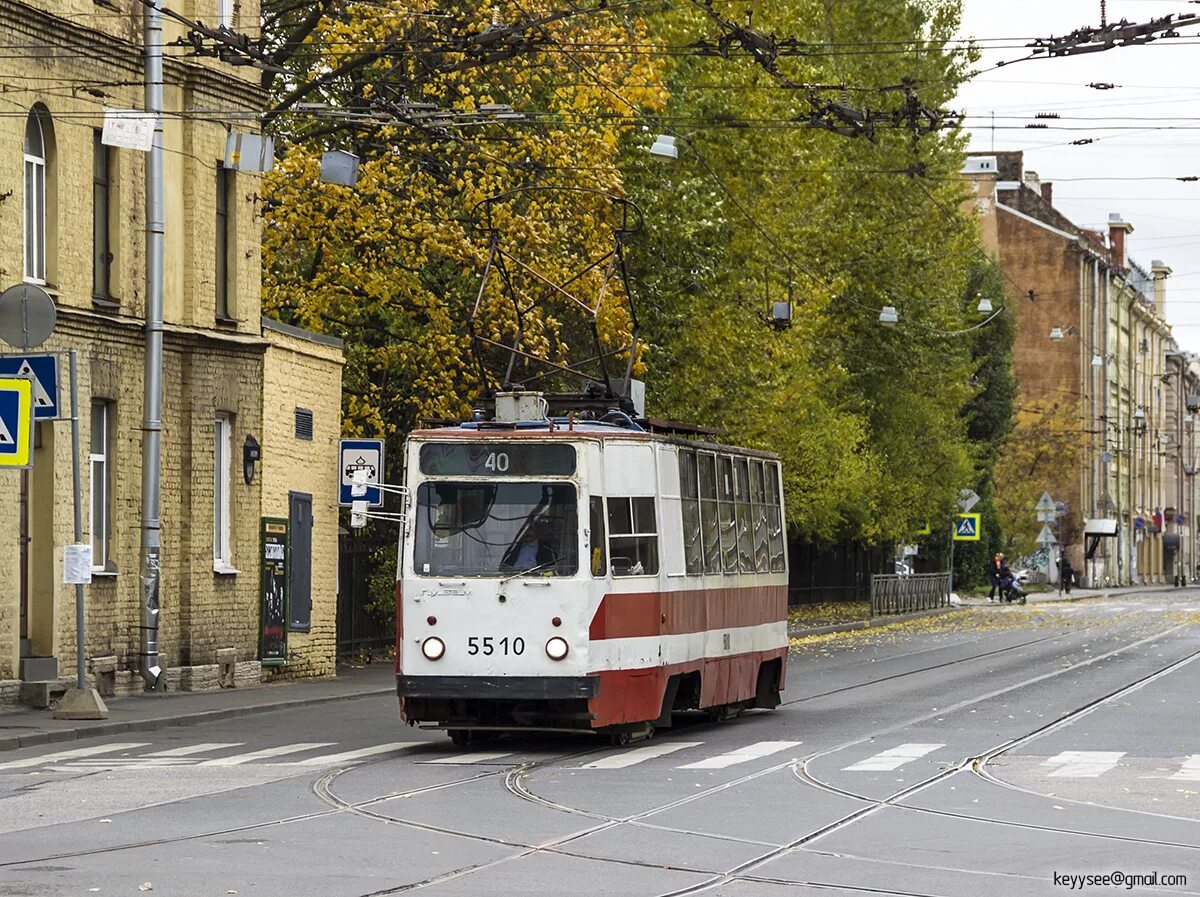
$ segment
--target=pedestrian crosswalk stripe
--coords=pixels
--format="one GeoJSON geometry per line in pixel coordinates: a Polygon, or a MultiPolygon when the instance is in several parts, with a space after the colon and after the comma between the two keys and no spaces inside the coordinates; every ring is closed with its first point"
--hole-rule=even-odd
{"type": "Polygon", "coordinates": [[[245,743],[202,743],[191,745],[153,752],[143,755],[149,758],[162,758],[183,757],[230,748],[240,747],[245,743]]]}
{"type": "Polygon", "coordinates": [[[0,763],[0,770],[11,769],[23,769],[52,764],[62,761],[108,753],[131,750],[149,745],[143,741],[135,743],[119,743],[73,749],[46,754],[36,757],[0,763]]]}
{"type": "Polygon", "coordinates": [[[844,771],[892,771],[907,763],[926,755],[945,746],[940,743],[906,743],[877,754],[844,768],[844,771]]]}
{"type": "Polygon", "coordinates": [[[801,741],[765,741],[752,744],[742,749],[729,752],[710,758],[676,767],[682,769],[720,769],[760,758],[801,745],[801,741]]]}
{"type": "Polygon", "coordinates": [[[1200,781],[1200,754],[1196,754],[1188,757],[1182,766],[1179,772],[1172,776],[1171,779],[1190,781],[1200,781]]]}
{"type": "Polygon", "coordinates": [[[454,755],[446,757],[428,760],[416,761],[421,764],[464,765],[482,763],[511,756],[511,752],[496,753],[480,752],[454,755]]]}
{"type": "Polygon", "coordinates": [[[1090,778],[1098,777],[1116,766],[1119,760],[1124,756],[1126,752],[1084,751],[1066,751],[1044,761],[1041,765],[1058,767],[1047,775],[1051,777],[1090,778]]]}
{"type": "Polygon", "coordinates": [[[275,757],[332,746],[337,743],[297,743],[240,754],[203,761],[200,765],[205,766],[231,766],[240,765],[258,760],[269,760],[275,757]]]}
{"type": "Polygon", "coordinates": [[[671,742],[653,745],[625,751],[582,765],[579,769],[618,769],[628,767],[687,748],[699,746],[703,742],[671,742]]]}
{"type": "Polygon", "coordinates": [[[378,745],[354,750],[308,758],[297,761],[300,765],[311,765],[315,766],[334,765],[389,753],[398,752],[413,747],[420,746],[424,742],[398,742],[378,745]]]}

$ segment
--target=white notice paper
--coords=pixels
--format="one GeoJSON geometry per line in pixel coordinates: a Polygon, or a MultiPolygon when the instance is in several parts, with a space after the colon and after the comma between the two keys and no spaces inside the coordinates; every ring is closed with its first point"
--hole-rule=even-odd
{"type": "Polygon", "coordinates": [[[123,110],[106,108],[101,140],[104,145],[146,152],[150,152],[153,146],[155,123],[155,119],[151,114],[137,110],[123,110]]]}
{"type": "Polygon", "coordinates": [[[92,579],[92,549],[90,544],[73,544],[64,546],[64,584],[90,584],[92,579]]]}

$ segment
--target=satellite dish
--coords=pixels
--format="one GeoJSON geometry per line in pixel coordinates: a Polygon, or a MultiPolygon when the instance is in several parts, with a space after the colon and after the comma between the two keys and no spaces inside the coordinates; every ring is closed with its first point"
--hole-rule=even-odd
{"type": "Polygon", "coordinates": [[[54,302],[44,289],[34,284],[21,283],[4,290],[0,295],[0,338],[11,346],[25,351],[42,345],[54,330],[57,314],[54,302]]]}

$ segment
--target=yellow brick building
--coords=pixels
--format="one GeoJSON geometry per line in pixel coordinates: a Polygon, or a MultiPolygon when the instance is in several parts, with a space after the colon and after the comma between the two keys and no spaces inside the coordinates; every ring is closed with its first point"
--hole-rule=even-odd
{"type": "MultiPolygon", "coordinates": [[[[308,575],[310,589],[292,595],[287,662],[269,675],[328,675],[334,670],[337,536],[336,478],[342,355],[338,342],[263,319],[260,307],[260,176],[224,167],[227,131],[250,132],[265,101],[252,70],[192,58],[176,47],[166,52],[164,86],[166,248],[162,470],[163,570],[159,646],[168,686],[202,687],[231,672],[244,683],[259,678],[260,530],[263,516],[311,520],[311,555],[291,559],[299,583],[308,575]],[[247,478],[242,453],[252,442],[261,446],[261,460],[247,478]]],[[[142,4],[136,0],[8,0],[0,5],[0,43],[9,48],[0,67],[0,289],[25,281],[42,285],[58,304],[58,328],[39,352],[78,351],[85,540],[93,544],[94,576],[86,590],[86,655],[103,691],[138,690],[140,496],[146,292],[145,209],[147,154],[101,144],[104,109],[142,109],[142,4]]],[[[0,700],[14,696],[21,681],[74,670],[74,589],[63,585],[63,547],[73,541],[70,424],[66,421],[37,423],[32,470],[0,470],[0,700]]],[[[186,0],[172,8],[209,23],[257,22],[257,0],[186,0]]],[[[165,44],[183,33],[167,18],[165,44]]]]}

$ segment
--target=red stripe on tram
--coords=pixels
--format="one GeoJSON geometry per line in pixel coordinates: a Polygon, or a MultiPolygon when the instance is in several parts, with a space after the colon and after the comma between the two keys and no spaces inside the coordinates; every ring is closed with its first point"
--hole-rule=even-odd
{"type": "Polygon", "coordinates": [[[787,591],[784,585],[764,585],[750,587],[685,590],[666,592],[614,593],[605,595],[589,626],[589,639],[596,640],[686,634],[718,629],[732,629],[785,621],[787,614],[787,591]]]}

